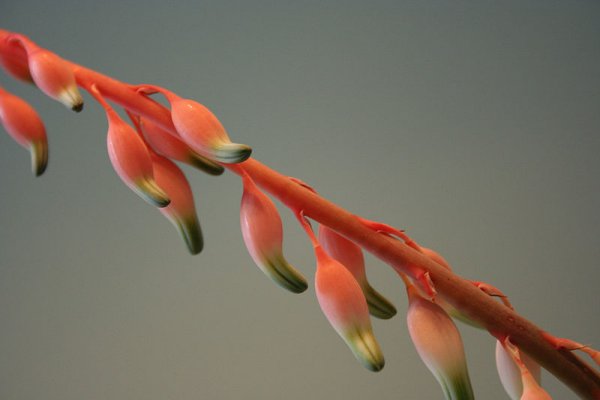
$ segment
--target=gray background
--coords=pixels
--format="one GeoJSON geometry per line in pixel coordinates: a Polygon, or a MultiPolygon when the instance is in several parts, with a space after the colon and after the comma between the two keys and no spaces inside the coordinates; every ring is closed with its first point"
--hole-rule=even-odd
{"type": "MultiPolygon", "coordinates": [[[[461,275],[502,287],[522,313],[555,334],[600,346],[598,300],[600,245],[600,156],[600,3],[595,1],[363,2],[270,1],[152,2],[1,0],[0,27],[24,33],[64,57],[132,83],[156,83],[203,102],[218,115],[234,140],[252,145],[256,158],[281,171],[309,182],[325,196],[356,213],[407,229],[419,242],[439,250],[461,275]]],[[[4,400],[146,399],[439,399],[442,393],[415,353],[406,330],[404,288],[389,268],[369,257],[370,281],[398,305],[399,313],[393,320],[373,322],[388,363],[379,375],[365,371],[353,358],[319,311],[312,286],[303,296],[288,294],[263,277],[246,253],[239,228],[240,181],[230,173],[215,179],[185,168],[194,187],[206,239],[205,252],[191,258],[173,228],[156,210],[142,202],[121,183],[110,165],[105,148],[106,123],[100,108],[89,99],[83,113],[76,115],[36,91],[0,74],[0,84],[29,100],[44,118],[50,138],[50,165],[39,180],[31,176],[28,155],[5,134],[0,135],[0,398],[4,400]]],[[[493,358],[493,339],[484,333],[462,326],[473,384],[479,399],[506,399],[497,379],[493,358]]],[[[314,261],[306,236],[285,213],[285,247],[288,258],[312,280],[314,261]]],[[[573,395],[547,374],[544,383],[556,399],[573,399],[573,395]]]]}

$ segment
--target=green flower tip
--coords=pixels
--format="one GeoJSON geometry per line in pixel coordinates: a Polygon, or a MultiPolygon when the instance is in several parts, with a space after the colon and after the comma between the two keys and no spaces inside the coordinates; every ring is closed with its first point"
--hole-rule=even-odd
{"type": "Polygon", "coordinates": [[[217,176],[222,175],[224,171],[224,167],[214,161],[211,160],[196,153],[189,153],[188,163],[194,167],[210,175],[217,176]]]}
{"type": "Polygon", "coordinates": [[[266,260],[263,271],[278,285],[287,290],[294,293],[303,293],[308,287],[305,277],[290,264],[287,261],[282,255],[279,255],[266,260]]]}
{"type": "Polygon", "coordinates": [[[378,343],[371,329],[367,329],[358,327],[357,328],[347,333],[344,338],[355,357],[364,367],[373,372],[378,372],[382,370],[385,364],[385,359],[378,343]]]}
{"type": "Polygon", "coordinates": [[[193,255],[199,254],[202,250],[204,245],[202,232],[197,216],[193,215],[188,217],[178,219],[173,221],[180,235],[184,240],[189,251],[193,255]]]}
{"type": "Polygon", "coordinates": [[[377,318],[384,319],[389,319],[396,315],[397,311],[394,305],[382,295],[373,288],[367,283],[363,288],[363,292],[366,298],[370,314],[377,318]]]}
{"type": "Polygon", "coordinates": [[[162,208],[167,206],[170,204],[170,200],[168,196],[158,185],[153,179],[142,179],[136,182],[136,188],[133,189],[145,200],[151,204],[157,207],[162,208]]]}
{"type": "Polygon", "coordinates": [[[217,146],[214,150],[214,155],[217,161],[231,164],[240,163],[244,161],[250,157],[252,150],[249,146],[243,144],[231,143],[222,143],[217,146]]]}

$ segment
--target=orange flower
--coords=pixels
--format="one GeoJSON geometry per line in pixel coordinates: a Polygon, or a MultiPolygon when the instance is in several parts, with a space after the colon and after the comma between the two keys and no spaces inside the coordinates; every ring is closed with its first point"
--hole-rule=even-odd
{"type": "Polygon", "coordinates": [[[332,326],[349,347],[357,359],[368,369],[372,371],[380,371],[384,366],[385,361],[379,345],[375,338],[373,333],[366,299],[360,286],[352,274],[340,263],[326,253],[321,246],[316,246],[317,267],[315,279],[315,288],[319,304],[323,312],[332,326]]]}
{"type": "Polygon", "coordinates": [[[224,163],[238,163],[244,161],[250,156],[251,148],[242,144],[232,143],[221,123],[208,108],[192,100],[174,97],[170,99],[172,119],[177,131],[187,144],[191,146],[194,150],[208,157],[224,163]]]}
{"type": "Polygon", "coordinates": [[[46,169],[48,160],[48,145],[46,133],[44,125],[41,119],[35,110],[26,102],[20,98],[0,88],[0,120],[5,129],[14,140],[22,146],[30,150],[31,158],[32,172],[37,176],[41,175],[46,169]]]}
{"type": "Polygon", "coordinates": [[[325,225],[320,225],[319,230],[319,241],[328,254],[343,265],[354,277],[359,284],[365,296],[368,305],[369,311],[373,316],[384,319],[388,319],[394,316],[397,312],[393,304],[374,289],[372,287],[367,279],[365,268],[364,257],[361,248],[325,225]]]}
{"type": "Polygon", "coordinates": [[[108,151],[110,159],[114,168],[124,183],[145,200],[151,204],[160,207],[164,207],[168,205],[170,201],[169,197],[159,186],[154,179],[152,162],[150,154],[142,138],[136,133],[134,129],[123,121],[113,109],[107,109],[106,113],[109,124],[107,140],[108,151]]]}
{"type": "Polygon", "coordinates": [[[407,315],[407,323],[412,341],[420,357],[438,381],[444,392],[446,399],[457,399],[466,400],[474,398],[467,368],[462,340],[459,332],[452,320],[440,306],[422,297],[413,285],[407,287],[409,298],[409,307],[407,315]]]}
{"type": "Polygon", "coordinates": [[[77,87],[74,75],[72,70],[64,60],[53,53],[47,50],[37,47],[30,46],[27,48],[28,56],[29,70],[34,81],[40,90],[50,97],[62,103],[67,107],[77,112],[81,111],[83,107],[83,100],[77,87]]]}
{"type": "Polygon", "coordinates": [[[159,210],[164,216],[168,218],[177,229],[184,240],[191,254],[197,254],[202,250],[203,244],[203,240],[199,222],[196,213],[192,191],[188,182],[183,172],[171,161],[166,158],[156,154],[152,154],[153,170],[155,179],[157,183],[166,193],[171,201],[166,207],[159,208],[159,210]]]}
{"type": "Polygon", "coordinates": [[[144,137],[150,146],[158,153],[168,158],[188,164],[213,175],[219,175],[224,172],[224,168],[220,165],[202,156],[191,149],[187,144],[177,137],[146,118],[140,118],[140,124],[144,137]]]}
{"type": "Polygon", "coordinates": [[[263,193],[256,186],[249,176],[245,175],[243,179],[244,190],[241,203],[240,218],[241,228],[244,241],[249,252],[254,261],[261,270],[278,285],[294,293],[301,293],[307,289],[306,278],[284,259],[282,248],[283,233],[281,219],[274,203],[263,193]]]}

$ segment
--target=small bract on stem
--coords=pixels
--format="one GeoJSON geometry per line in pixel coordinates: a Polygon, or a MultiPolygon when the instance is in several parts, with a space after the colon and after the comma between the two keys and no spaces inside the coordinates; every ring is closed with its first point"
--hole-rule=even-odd
{"type": "MultiPolygon", "coordinates": [[[[463,343],[451,318],[460,319],[487,331],[500,340],[520,370],[523,389],[523,399],[545,399],[548,395],[533,379],[520,354],[525,353],[535,362],[560,379],[582,398],[596,400],[600,398],[600,373],[574,354],[572,350],[583,350],[598,364],[598,352],[590,347],[550,335],[517,313],[501,291],[486,283],[464,279],[453,272],[448,261],[436,251],[421,246],[402,230],[357,216],[325,199],[307,184],[298,179],[282,175],[250,157],[251,147],[230,141],[229,134],[217,118],[206,106],[154,85],[130,85],[68,61],[34,43],[24,36],[0,29],[0,63],[10,76],[26,82],[33,82],[41,91],[76,111],[80,111],[83,105],[78,86],[86,89],[105,110],[108,122],[107,146],[111,163],[124,183],[141,197],[160,210],[177,228],[193,255],[202,249],[203,242],[189,183],[174,161],[188,163],[212,175],[219,175],[226,169],[241,176],[243,186],[240,220],[245,243],[257,266],[275,282],[294,293],[304,292],[308,285],[305,278],[283,258],[281,218],[269,194],[295,213],[311,241],[316,259],[315,288],[319,304],[327,319],[358,360],[369,370],[378,371],[384,367],[383,353],[373,334],[369,313],[382,318],[391,318],[396,312],[396,308],[375,291],[367,281],[362,251],[368,251],[395,270],[405,282],[410,305],[407,314],[410,335],[421,357],[440,383],[447,399],[469,399],[473,396],[463,352],[463,343]],[[168,108],[148,96],[160,92],[168,99],[168,108]],[[320,239],[315,236],[308,218],[320,224],[320,239]],[[134,128],[119,116],[120,106],[129,115],[134,128]]],[[[29,105],[0,89],[0,118],[8,133],[20,144],[30,149],[34,171],[38,176],[44,171],[47,159],[46,135],[41,120],[29,105]]]]}

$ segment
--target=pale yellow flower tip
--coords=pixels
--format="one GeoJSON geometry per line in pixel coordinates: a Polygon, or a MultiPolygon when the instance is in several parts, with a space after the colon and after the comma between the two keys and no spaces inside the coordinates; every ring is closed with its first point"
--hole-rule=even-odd
{"type": "Polygon", "coordinates": [[[222,144],[215,145],[213,150],[213,154],[216,160],[221,162],[230,164],[239,163],[244,161],[250,157],[252,151],[251,147],[244,144],[232,143],[220,143],[222,144]]]}
{"type": "Polygon", "coordinates": [[[385,364],[385,359],[378,343],[371,329],[362,329],[357,326],[355,330],[348,331],[342,336],[358,361],[366,368],[374,372],[377,372],[382,370],[385,364]]]}
{"type": "Polygon", "coordinates": [[[150,203],[160,208],[168,206],[170,202],[170,198],[168,196],[158,185],[154,179],[141,179],[136,181],[132,188],[138,195],[150,203]]]}

